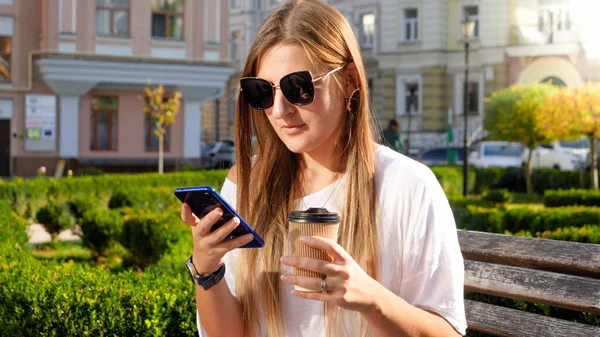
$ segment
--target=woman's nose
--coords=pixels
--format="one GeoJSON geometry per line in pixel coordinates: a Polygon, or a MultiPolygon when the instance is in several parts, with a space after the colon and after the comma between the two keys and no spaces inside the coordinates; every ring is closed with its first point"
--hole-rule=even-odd
{"type": "Polygon", "coordinates": [[[280,90],[276,89],[274,92],[274,98],[273,105],[271,109],[271,113],[273,117],[278,118],[282,118],[288,114],[293,112],[294,107],[288,101],[280,90]]]}

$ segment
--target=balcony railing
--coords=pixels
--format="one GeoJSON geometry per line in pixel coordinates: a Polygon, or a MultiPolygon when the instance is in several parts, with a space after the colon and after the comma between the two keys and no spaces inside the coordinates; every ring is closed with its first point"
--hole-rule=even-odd
{"type": "Polygon", "coordinates": [[[571,23],[569,29],[565,27],[551,27],[545,27],[542,29],[537,25],[525,25],[511,26],[511,34],[510,45],[533,45],[556,44],[562,44],[580,42],[579,24],[571,23]]]}

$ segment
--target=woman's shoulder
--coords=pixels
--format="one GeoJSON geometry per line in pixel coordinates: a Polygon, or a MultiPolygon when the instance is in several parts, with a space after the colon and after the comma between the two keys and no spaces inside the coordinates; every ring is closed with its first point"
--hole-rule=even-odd
{"type": "Polygon", "coordinates": [[[376,179],[378,185],[394,185],[398,187],[408,188],[412,189],[418,186],[428,186],[431,184],[438,184],[437,178],[429,167],[386,146],[379,146],[376,150],[376,179]]]}

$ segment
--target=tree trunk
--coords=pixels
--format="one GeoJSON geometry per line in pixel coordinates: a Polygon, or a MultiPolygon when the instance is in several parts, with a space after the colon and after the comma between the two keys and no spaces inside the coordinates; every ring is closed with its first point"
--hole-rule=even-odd
{"type": "Polygon", "coordinates": [[[531,180],[532,172],[532,160],[533,148],[530,148],[529,150],[527,163],[526,166],[526,182],[527,194],[530,195],[532,194],[532,184],[531,180]]]}
{"type": "Polygon", "coordinates": [[[598,175],[597,160],[596,139],[594,135],[590,135],[592,136],[589,136],[590,142],[590,152],[591,150],[590,157],[591,161],[590,165],[591,169],[591,175],[592,187],[595,191],[599,189],[598,175]]]}
{"type": "Polygon", "coordinates": [[[163,173],[163,156],[164,140],[164,136],[161,132],[161,134],[159,137],[159,175],[162,175],[163,173]]]}

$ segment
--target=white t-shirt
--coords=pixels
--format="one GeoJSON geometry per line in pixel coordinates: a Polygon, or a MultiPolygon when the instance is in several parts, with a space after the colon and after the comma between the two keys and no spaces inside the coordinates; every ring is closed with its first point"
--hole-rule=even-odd
{"type": "MultiPolygon", "coordinates": [[[[464,305],[464,265],[458,242],[454,218],[447,199],[437,179],[429,168],[384,146],[379,146],[376,151],[376,188],[380,204],[380,249],[381,253],[380,280],[381,284],[413,306],[436,313],[445,319],[463,336],[467,327],[464,305]]],[[[281,281],[283,301],[283,313],[285,336],[290,337],[310,336],[325,337],[325,317],[322,302],[298,298],[290,294],[294,286],[281,281]]],[[[302,208],[319,207],[327,200],[326,209],[340,213],[345,197],[345,182],[343,176],[340,181],[302,199],[302,208]]],[[[225,280],[235,297],[235,272],[233,264],[240,250],[234,250],[226,256],[226,271],[225,280]]],[[[359,314],[346,311],[344,315],[345,326],[340,336],[357,335],[358,327],[359,314]]],[[[236,184],[226,179],[221,194],[232,206],[236,207],[236,184]]],[[[256,336],[268,336],[264,325],[256,336]]],[[[206,336],[197,319],[200,336],[206,336]]]]}

